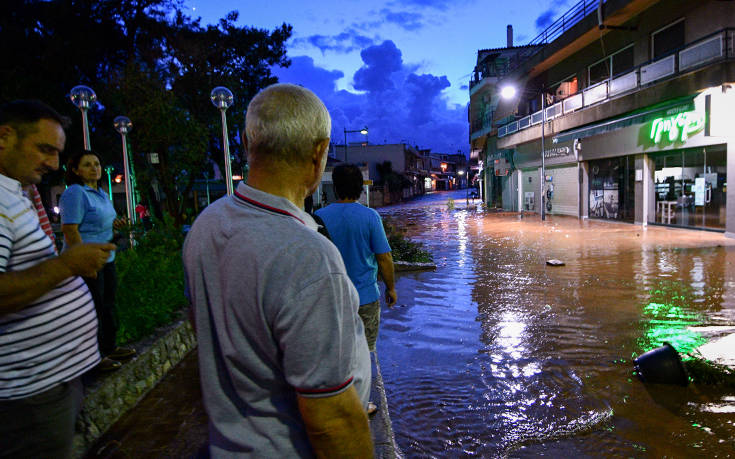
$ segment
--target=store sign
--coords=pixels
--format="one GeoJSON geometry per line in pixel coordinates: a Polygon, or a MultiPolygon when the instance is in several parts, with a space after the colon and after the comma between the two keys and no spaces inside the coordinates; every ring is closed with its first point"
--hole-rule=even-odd
{"type": "Polygon", "coordinates": [[[656,145],[666,139],[671,142],[677,141],[684,142],[693,134],[703,129],[705,124],[705,118],[704,114],[694,111],[689,111],[666,117],[655,118],[652,122],[650,133],[650,138],[656,145]]]}
{"type": "Polygon", "coordinates": [[[546,159],[554,158],[567,156],[573,154],[571,146],[562,146],[560,147],[555,147],[545,150],[544,155],[546,159]]]}

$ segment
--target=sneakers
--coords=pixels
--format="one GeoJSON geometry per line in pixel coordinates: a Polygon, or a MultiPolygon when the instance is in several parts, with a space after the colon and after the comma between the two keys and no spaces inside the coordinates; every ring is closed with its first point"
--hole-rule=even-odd
{"type": "Polygon", "coordinates": [[[96,367],[98,371],[103,372],[109,372],[117,370],[122,367],[122,363],[119,362],[108,357],[104,357],[96,367]]]}
{"type": "Polygon", "coordinates": [[[107,357],[113,360],[117,360],[117,361],[130,359],[138,355],[135,349],[130,348],[116,347],[107,357]]]}

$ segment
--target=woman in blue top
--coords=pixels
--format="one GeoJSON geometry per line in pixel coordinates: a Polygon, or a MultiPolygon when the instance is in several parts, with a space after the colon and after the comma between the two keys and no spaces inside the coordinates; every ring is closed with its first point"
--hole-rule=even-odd
{"type": "MultiPolygon", "coordinates": [[[[124,220],[116,218],[117,214],[106,192],[100,189],[100,181],[102,172],[99,158],[93,151],[82,151],[73,155],[68,161],[65,178],[68,187],[62,195],[59,203],[62,226],[65,242],[65,248],[81,242],[110,242],[113,238],[113,227],[117,228],[124,225],[124,220]]],[[[121,366],[119,360],[133,357],[136,350],[117,347],[115,341],[117,329],[115,309],[116,274],[114,262],[115,252],[113,251],[104,267],[97,274],[96,278],[84,278],[93,297],[99,321],[98,334],[99,346],[103,359],[98,368],[103,371],[115,370],[121,366]]]]}

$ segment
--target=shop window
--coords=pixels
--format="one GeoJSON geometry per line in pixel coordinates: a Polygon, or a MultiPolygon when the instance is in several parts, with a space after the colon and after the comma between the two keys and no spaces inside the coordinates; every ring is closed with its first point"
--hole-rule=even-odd
{"type": "Polygon", "coordinates": [[[632,157],[621,157],[594,161],[590,161],[589,186],[589,217],[634,222],[634,171],[632,157]]]}
{"type": "Polygon", "coordinates": [[[684,46],[685,42],[685,25],[684,18],[652,34],[651,38],[652,46],[652,56],[653,60],[656,60],[667,55],[684,46]]]}

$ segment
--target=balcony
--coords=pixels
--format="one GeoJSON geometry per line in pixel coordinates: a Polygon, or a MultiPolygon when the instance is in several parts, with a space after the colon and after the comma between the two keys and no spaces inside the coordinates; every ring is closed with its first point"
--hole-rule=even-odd
{"type": "MultiPolygon", "coordinates": [[[[681,49],[655,61],[645,63],[624,74],[615,76],[598,84],[584,89],[546,108],[546,116],[547,120],[562,116],[577,110],[609,101],[611,98],[633,92],[665,80],[675,78],[698,68],[735,58],[734,44],[735,40],[735,29],[727,28],[714,33],[687,45],[681,49]]],[[[498,130],[498,137],[504,137],[541,122],[543,118],[543,112],[539,111],[518,120],[501,126],[498,130]]]]}

